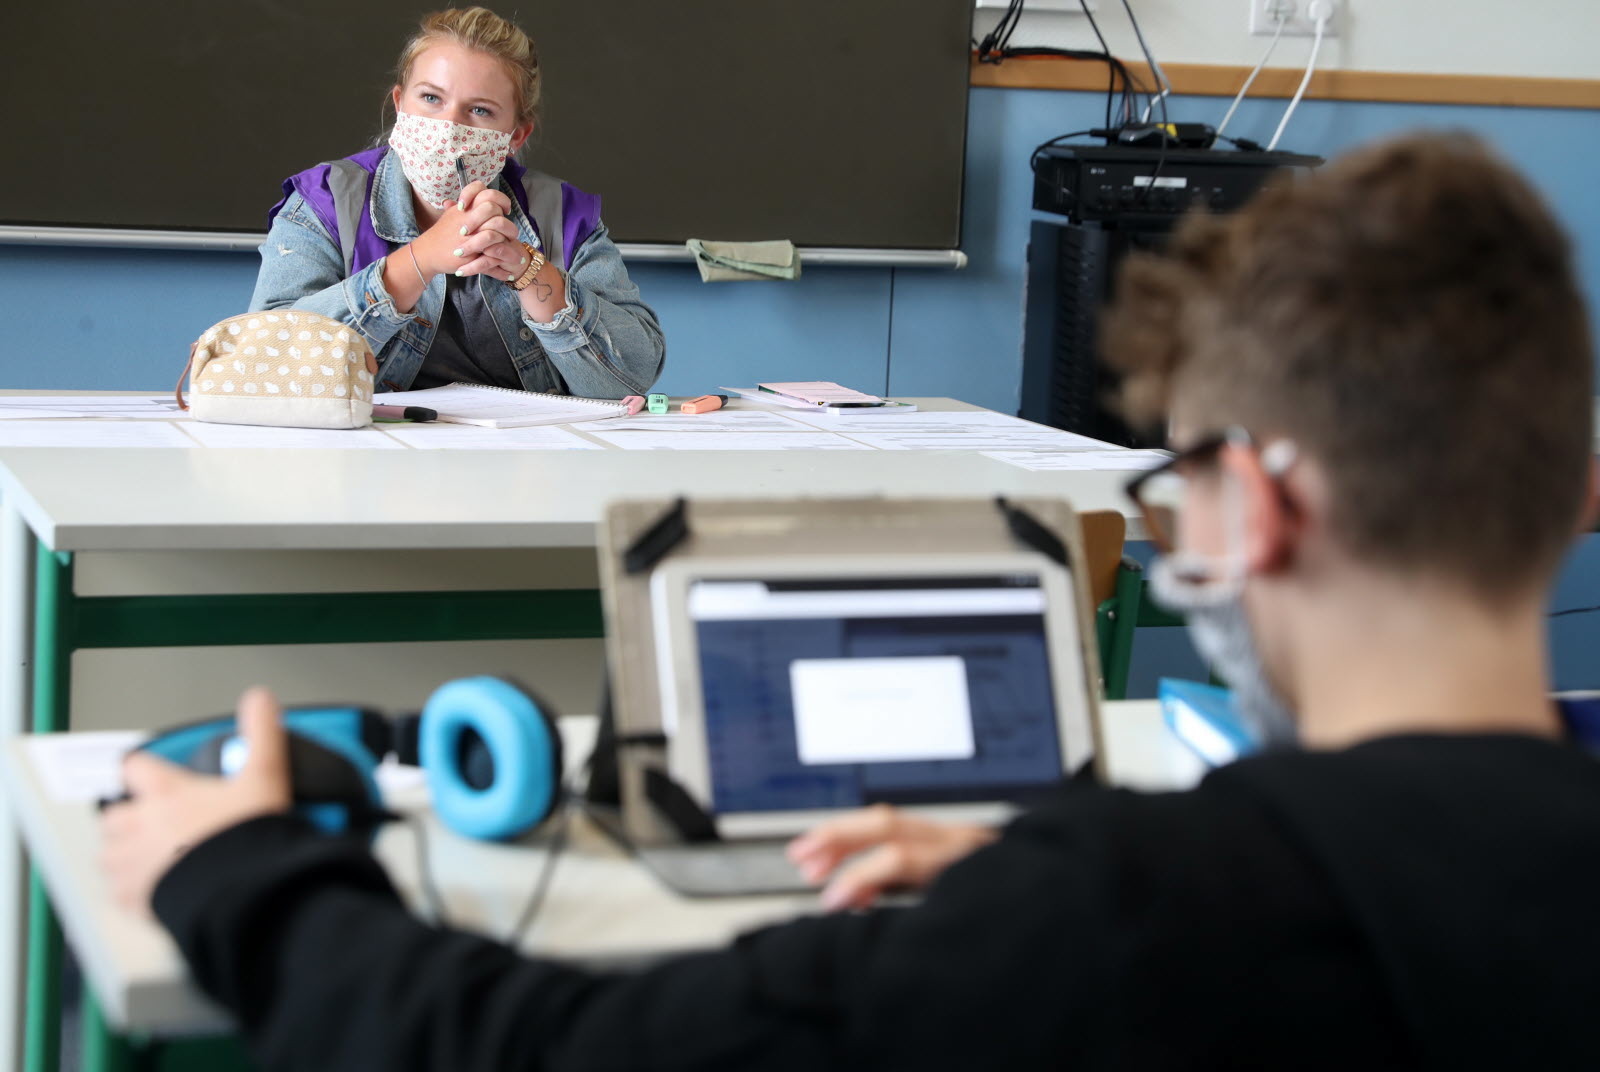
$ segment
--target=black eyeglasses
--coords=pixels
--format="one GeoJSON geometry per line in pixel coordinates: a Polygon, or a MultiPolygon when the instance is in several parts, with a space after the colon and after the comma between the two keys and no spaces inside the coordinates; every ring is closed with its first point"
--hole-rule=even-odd
{"type": "MultiPolygon", "coordinates": [[[[1185,471],[1214,460],[1220,449],[1229,444],[1254,449],[1255,438],[1245,429],[1234,425],[1220,432],[1204,436],[1157,467],[1140,473],[1126,484],[1125,491],[1140,509],[1148,538],[1164,553],[1176,550],[1177,524],[1187,484],[1185,471]]],[[[1296,445],[1290,439],[1277,439],[1263,446],[1258,453],[1261,466],[1274,481],[1279,495],[1287,505],[1289,501],[1281,479],[1298,457],[1296,445]]]]}
{"type": "Polygon", "coordinates": [[[1138,474],[1125,485],[1126,493],[1141,511],[1147,536],[1162,553],[1169,553],[1176,548],[1177,524],[1185,490],[1185,470],[1214,459],[1223,446],[1241,439],[1240,430],[1232,429],[1204,437],[1178,452],[1161,465],[1138,474]]]}

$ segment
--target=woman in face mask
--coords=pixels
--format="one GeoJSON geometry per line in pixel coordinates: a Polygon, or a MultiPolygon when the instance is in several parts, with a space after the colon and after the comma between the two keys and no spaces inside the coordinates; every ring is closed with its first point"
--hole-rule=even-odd
{"type": "Polygon", "coordinates": [[[361,332],[379,359],[379,391],[418,389],[461,381],[518,389],[610,398],[644,393],[660,374],[665,349],[658,321],[633,285],[600,217],[600,198],[519,164],[515,156],[537,128],[542,87],[537,51],[524,31],[482,7],[427,14],[400,56],[390,97],[396,118],[390,134],[375,148],[300,172],[284,182],[284,199],[274,206],[251,310],[297,307],[339,319],[361,332]]]}

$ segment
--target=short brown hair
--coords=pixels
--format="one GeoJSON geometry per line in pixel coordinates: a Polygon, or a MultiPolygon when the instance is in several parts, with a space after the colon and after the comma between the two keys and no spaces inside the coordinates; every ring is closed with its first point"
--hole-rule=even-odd
{"type": "Polygon", "coordinates": [[[1139,421],[1166,412],[1197,433],[1241,425],[1263,439],[1285,435],[1324,465],[1333,489],[1332,531],[1351,552],[1376,565],[1430,572],[1462,582],[1490,600],[1520,595],[1549,578],[1576,533],[1589,485],[1593,367],[1587,319],[1565,235],[1533,188],[1477,140],[1463,134],[1417,134],[1372,145],[1305,177],[1271,186],[1237,215],[1188,219],[1165,254],[1129,257],[1102,325],[1103,354],[1124,373],[1124,408],[1139,421]]]}
{"type": "Polygon", "coordinates": [[[531,38],[515,24],[482,6],[463,9],[451,8],[423,15],[416,32],[403,48],[396,67],[396,85],[406,86],[417,57],[426,49],[443,41],[452,42],[464,48],[493,56],[501,61],[514,87],[516,120],[518,124],[536,120],[539,115],[542,93],[542,80],[537,49],[531,38]]]}

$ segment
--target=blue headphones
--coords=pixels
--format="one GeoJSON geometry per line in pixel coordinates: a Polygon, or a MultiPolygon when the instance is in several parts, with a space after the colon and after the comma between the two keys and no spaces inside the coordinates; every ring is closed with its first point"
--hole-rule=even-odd
{"type": "MultiPolygon", "coordinates": [[[[285,710],[284,723],[290,735],[290,763],[296,810],[325,832],[365,830],[392,816],[384,807],[373,773],[383,756],[393,753],[403,762],[420,763],[425,772],[435,813],[447,827],[469,838],[508,840],[542,824],[560,805],[563,764],[561,742],[552,710],[523,687],[505,678],[482,676],[450,681],[432,693],[421,714],[391,719],[371,709],[347,706],[298,707],[285,710]]],[[[141,744],[138,748],[205,773],[230,775],[243,764],[243,750],[232,715],[170,729],[141,744]]]]}

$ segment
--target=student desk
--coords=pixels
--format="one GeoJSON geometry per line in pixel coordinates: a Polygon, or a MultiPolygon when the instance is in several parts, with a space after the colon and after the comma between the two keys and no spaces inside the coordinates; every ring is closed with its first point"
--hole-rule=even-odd
{"type": "MultiPolygon", "coordinates": [[[[228,1031],[228,1018],[193,988],[175,948],[159,926],[124,913],[112,904],[97,864],[98,832],[93,804],[54,800],[46,790],[26,737],[14,737],[3,744],[4,780],[28,848],[85,974],[84,1072],[109,1072],[128,1067],[137,1051],[153,1039],[174,1041],[174,1050],[203,1050],[208,1070],[226,1043],[195,1040],[228,1031]]],[[[670,892],[583,817],[574,817],[569,846],[559,861],[544,905],[522,945],[527,951],[600,966],[624,964],[724,944],[739,932],[816,909],[813,897],[798,895],[683,900],[670,892]]],[[[427,824],[429,862],[453,924],[497,936],[507,933],[527,897],[545,856],[539,835],[521,844],[493,845],[469,841],[445,831],[424,811],[421,787],[401,787],[389,796],[399,811],[421,811],[427,824]]],[[[1114,783],[1145,789],[1180,788],[1194,783],[1204,771],[1199,761],[1165,729],[1155,701],[1109,703],[1102,709],[1107,758],[1114,783]]],[[[376,850],[409,903],[421,906],[412,829],[394,824],[379,837],[376,850]]],[[[595,720],[590,716],[562,719],[569,769],[580,767],[592,744],[595,720]]]]}
{"type": "MultiPolygon", "coordinates": [[[[511,591],[343,592],[316,590],[264,595],[155,594],[83,598],[74,593],[74,556],[80,553],[219,551],[281,555],[336,551],[520,550],[557,552],[594,548],[597,522],[607,501],[627,497],[789,497],[813,495],[1066,496],[1081,509],[1131,509],[1121,493],[1125,472],[1032,472],[968,451],[660,452],[613,449],[559,452],[18,448],[0,450],[0,738],[25,730],[54,731],[69,726],[71,654],[89,648],[602,636],[598,595],[592,588],[556,587],[511,591]]],[[[14,843],[0,834],[0,963],[16,940],[20,863],[14,843]]],[[[977,409],[949,399],[915,399],[924,411],[977,409]]],[[[30,933],[41,942],[54,942],[46,913],[30,933]]]]}

